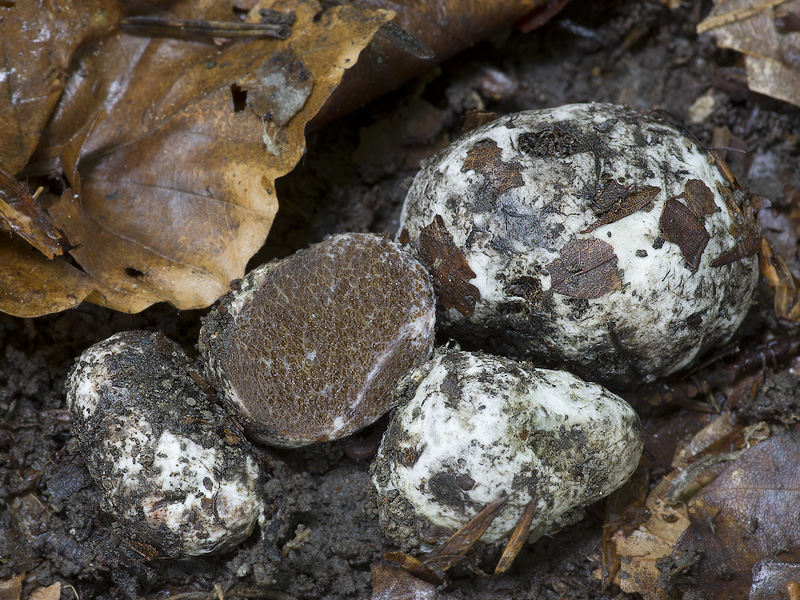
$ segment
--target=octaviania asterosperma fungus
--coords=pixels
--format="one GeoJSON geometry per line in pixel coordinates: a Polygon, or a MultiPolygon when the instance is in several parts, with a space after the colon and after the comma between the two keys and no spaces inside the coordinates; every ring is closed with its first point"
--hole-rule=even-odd
{"type": "Polygon", "coordinates": [[[639,417],[628,403],[597,384],[585,382],[566,372],[541,369],[501,357],[453,350],[437,351],[431,360],[407,375],[396,388],[400,400],[371,468],[373,482],[377,492],[380,518],[386,534],[404,550],[421,546],[432,532],[454,533],[490,503],[507,496],[507,503],[480,540],[486,548],[505,544],[529,502],[535,504],[529,540],[534,541],[550,529],[567,523],[576,510],[609,494],[628,479],[637,466],[643,446],[639,417]]]}
{"type": "Polygon", "coordinates": [[[214,406],[212,393],[181,347],[158,332],[128,331],[113,336],[87,349],[78,359],[67,382],[67,404],[78,448],[93,478],[102,491],[101,507],[122,523],[138,541],[152,545],[162,556],[179,557],[204,554],[233,546],[248,537],[264,512],[260,466],[249,444],[225,413],[214,406]]]}
{"type": "Polygon", "coordinates": [[[350,233],[337,235],[282,260],[269,263],[250,272],[204,321],[199,344],[209,377],[253,439],[269,445],[292,447],[344,437],[375,421],[391,408],[391,390],[401,374],[429,358],[434,341],[435,299],[430,277],[424,267],[392,241],[373,234],[350,233]]]}
{"type": "Polygon", "coordinates": [[[688,368],[705,351],[730,339],[749,309],[758,277],[756,251],[759,237],[749,198],[719,157],[707,151],[688,132],[663,117],[609,104],[577,104],[504,116],[463,136],[423,166],[410,189],[403,208],[398,239],[410,245],[432,274],[440,301],[439,327],[468,347],[483,348],[507,356],[567,370],[619,390],[688,368]]]}

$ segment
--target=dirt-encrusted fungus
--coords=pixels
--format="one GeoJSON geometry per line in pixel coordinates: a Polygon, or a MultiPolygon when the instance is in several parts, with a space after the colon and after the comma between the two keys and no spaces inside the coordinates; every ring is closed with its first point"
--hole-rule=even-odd
{"type": "Polygon", "coordinates": [[[204,554],[235,545],[249,536],[263,512],[260,468],[250,446],[223,411],[216,410],[205,382],[181,347],[158,332],[130,331],[117,334],[87,349],[78,359],[67,383],[67,403],[78,448],[94,480],[102,490],[102,506],[142,542],[152,545],[163,555],[173,557],[204,554]]]}
{"type": "Polygon", "coordinates": [[[401,374],[429,358],[433,343],[435,319],[435,299],[430,277],[423,266],[396,244],[378,235],[353,233],[337,235],[285,259],[265,265],[249,273],[204,321],[199,344],[208,374],[253,438],[266,444],[289,447],[344,437],[375,421],[391,408],[391,389],[401,374]]]}
{"type": "Polygon", "coordinates": [[[616,388],[624,388],[684,369],[710,348],[731,338],[750,306],[759,273],[755,253],[759,237],[749,198],[722,161],[669,119],[610,104],[580,104],[504,116],[465,135],[426,164],[417,175],[403,206],[398,240],[408,242],[433,275],[440,301],[439,326],[465,344],[548,366],[560,367],[616,388]]]}
{"type": "Polygon", "coordinates": [[[490,503],[506,495],[508,502],[480,540],[491,547],[506,543],[527,505],[534,501],[533,520],[529,540],[533,542],[570,511],[598,500],[624,483],[636,468],[643,446],[639,419],[634,410],[620,398],[596,384],[587,383],[566,372],[533,368],[530,364],[479,353],[444,350],[402,379],[396,390],[402,399],[389,425],[370,471],[377,492],[380,518],[387,535],[405,550],[419,546],[433,532],[455,532],[490,503]]]}

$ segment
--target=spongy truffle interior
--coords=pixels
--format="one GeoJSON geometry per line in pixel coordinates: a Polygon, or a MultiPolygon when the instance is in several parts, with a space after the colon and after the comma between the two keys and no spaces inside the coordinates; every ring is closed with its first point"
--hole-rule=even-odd
{"type": "Polygon", "coordinates": [[[406,370],[426,359],[431,352],[435,314],[434,297],[429,277],[420,265],[392,242],[370,234],[344,234],[325,241],[271,266],[259,277],[261,281],[233,319],[233,326],[218,362],[236,399],[250,426],[263,441],[287,445],[338,438],[358,430],[388,411],[391,405],[391,386],[406,370]]]}

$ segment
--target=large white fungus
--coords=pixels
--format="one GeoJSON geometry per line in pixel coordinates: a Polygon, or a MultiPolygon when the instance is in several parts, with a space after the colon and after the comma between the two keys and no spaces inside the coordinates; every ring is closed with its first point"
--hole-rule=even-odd
{"type": "Polygon", "coordinates": [[[181,347],[158,332],[130,331],[117,334],[89,348],[79,357],[67,383],[67,404],[71,417],[72,431],[90,473],[102,491],[102,507],[120,521],[135,538],[154,547],[163,555],[173,557],[199,555],[230,547],[249,537],[264,508],[259,464],[250,446],[226,415],[215,410],[208,387],[181,347]]]}
{"type": "Polygon", "coordinates": [[[759,271],[754,254],[759,240],[749,199],[722,161],[669,119],[610,104],[577,104],[504,116],[465,135],[423,166],[408,193],[401,215],[399,241],[412,244],[419,258],[431,271],[440,301],[439,326],[462,343],[545,366],[560,367],[620,390],[680,371],[712,347],[730,339],[750,307],[759,271]]]}
{"type": "Polygon", "coordinates": [[[400,404],[392,418],[370,471],[377,492],[380,518],[387,535],[405,550],[417,547],[425,540],[457,531],[488,504],[505,496],[508,501],[480,541],[491,546],[505,544],[529,502],[535,501],[534,515],[529,541],[534,541],[571,510],[591,504],[623,484],[636,468],[643,446],[639,417],[626,402],[597,384],[587,383],[566,372],[534,368],[529,364],[479,353],[443,350],[422,366],[408,374],[398,385],[400,404]]]}

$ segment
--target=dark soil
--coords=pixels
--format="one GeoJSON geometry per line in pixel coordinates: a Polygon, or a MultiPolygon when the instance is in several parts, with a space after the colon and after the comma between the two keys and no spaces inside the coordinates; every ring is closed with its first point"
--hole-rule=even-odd
{"type": "MultiPolygon", "coordinates": [[[[799,109],[747,91],[737,55],[717,48],[711,38],[694,34],[696,22],[710,9],[710,2],[694,2],[673,12],[657,3],[575,1],[542,29],[524,35],[514,32],[483,43],[395,93],[310,136],[307,155],[300,166],[278,186],[283,205],[266,247],[252,263],[288,254],[331,233],[349,231],[395,232],[402,198],[420,160],[460,134],[467,110],[480,109],[501,113],[587,101],[619,102],[643,109],[662,109],[685,121],[701,141],[711,146],[714,129],[727,128],[732,136],[724,144],[744,148],[747,153],[729,151],[726,158],[744,183],[777,207],[762,213],[779,250],[797,273],[797,241],[781,210],[800,187],[795,141],[800,133],[799,109]],[[714,112],[691,123],[689,107],[707,91],[716,99],[714,112]]],[[[85,304],[74,311],[33,320],[0,316],[0,580],[25,572],[25,592],[61,581],[63,598],[248,598],[363,599],[371,596],[370,566],[392,549],[380,530],[368,475],[368,459],[346,457],[342,442],[293,451],[262,451],[262,459],[271,476],[264,491],[272,514],[269,526],[229,553],[183,561],[151,560],[98,506],[98,490],[72,446],[64,399],[64,380],[76,356],[91,344],[126,329],[161,330],[194,354],[202,312],[181,312],[159,305],[137,315],[123,315],[85,304]]],[[[566,531],[524,548],[509,574],[487,581],[462,568],[455,568],[449,594],[458,599],[631,598],[613,586],[604,589],[593,573],[600,568],[603,504],[590,508],[586,519],[566,531]]],[[[767,296],[745,327],[742,347],[787,330],[768,315],[771,299],[767,296]]],[[[771,403],[780,406],[774,395],[792,387],[782,381],[771,388],[771,403]]],[[[648,430],[658,429],[660,416],[645,415],[648,430]]]]}

